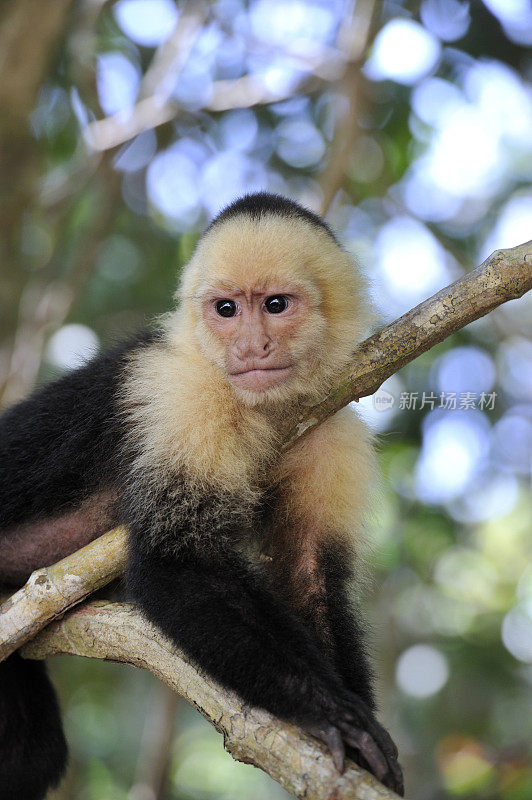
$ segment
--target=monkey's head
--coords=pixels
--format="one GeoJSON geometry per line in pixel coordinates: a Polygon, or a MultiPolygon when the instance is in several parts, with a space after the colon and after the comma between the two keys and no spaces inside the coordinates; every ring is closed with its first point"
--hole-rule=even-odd
{"type": "Polygon", "coordinates": [[[347,363],[368,322],[369,310],[363,283],[350,258],[321,219],[292,201],[276,195],[260,193],[246,196],[226,208],[211,224],[200,240],[191,260],[184,272],[178,295],[181,301],[181,336],[192,333],[193,345],[223,372],[236,395],[247,404],[317,398],[333,383],[336,375],[347,363]]]}

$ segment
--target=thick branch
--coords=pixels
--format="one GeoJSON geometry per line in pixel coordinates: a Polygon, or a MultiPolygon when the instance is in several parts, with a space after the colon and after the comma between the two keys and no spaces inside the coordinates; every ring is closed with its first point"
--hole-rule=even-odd
{"type": "MultiPolygon", "coordinates": [[[[224,734],[227,749],[239,760],[249,761],[264,769],[296,796],[308,798],[360,798],[371,800],[395,796],[370,777],[353,767],[339,777],[318,744],[290,726],[282,726],[263,710],[245,709],[237,696],[222,690],[207,678],[203,677],[130,607],[91,604],[54,623],[24,648],[24,656],[41,658],[61,652],[128,662],[147,669],[189,700],[224,734]]],[[[424,302],[359,345],[354,354],[353,362],[337,389],[316,406],[301,413],[296,429],[287,436],[286,446],[351,401],[376,391],[386,378],[455,331],[507,301],[524,295],[532,286],[532,246],[531,242],[508,250],[497,251],[478,268],[424,302]]],[[[121,528],[106,534],[54,566],[36,571],[25,586],[0,607],[0,660],[28,640],[53,619],[94,591],[122,573],[126,562],[125,531],[121,528]]]]}
{"type": "Polygon", "coordinates": [[[65,618],[52,624],[22,650],[24,657],[40,659],[59,654],[70,654],[128,663],[147,670],[188,700],[223,734],[225,747],[235,759],[258,766],[269,774],[291,794],[306,800],[332,800],[340,797],[345,800],[393,800],[398,797],[366,772],[349,763],[344,775],[339,775],[324,747],[316,740],[304,734],[300,729],[279,720],[263,710],[246,706],[236,694],[221,687],[208,677],[201,675],[193,664],[138,613],[132,605],[100,602],[89,604],[68,614],[65,618]]]}
{"type": "Polygon", "coordinates": [[[100,537],[71,555],[51,566],[34,571],[25,585],[5,601],[0,607],[0,661],[33,637],[52,620],[122,574],[126,564],[126,532],[124,528],[117,528],[100,537]]]}
{"type": "MultiPolygon", "coordinates": [[[[355,351],[352,364],[337,388],[316,406],[302,411],[296,426],[287,436],[285,447],[351,401],[375,392],[387,378],[413,359],[470,322],[484,315],[502,303],[523,296],[532,286],[532,241],[511,249],[496,251],[479,267],[433,296],[359,345],[355,351]]],[[[0,660],[25,642],[52,619],[121,573],[125,563],[125,534],[122,528],[110,532],[52,567],[35,572],[24,587],[0,607],[0,660]],[[47,589],[50,574],[54,585],[56,573],[59,577],[58,590],[53,585],[47,589]]]]}

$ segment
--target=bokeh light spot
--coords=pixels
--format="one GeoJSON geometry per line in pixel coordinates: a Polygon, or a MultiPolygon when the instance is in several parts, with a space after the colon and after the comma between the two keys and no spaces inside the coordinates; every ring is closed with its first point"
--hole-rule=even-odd
{"type": "Polygon", "coordinates": [[[175,4],[172,0],[119,0],[112,9],[119,26],[128,37],[138,44],[150,47],[154,47],[165,41],[173,31],[178,18],[178,11],[175,4]]]}
{"type": "Polygon", "coordinates": [[[386,24],[376,37],[372,53],[366,65],[365,70],[368,76],[374,80],[390,79],[408,85],[413,84],[433,70],[439,60],[440,52],[440,46],[436,38],[420,24],[411,20],[395,18],[386,24]]]}
{"type": "Polygon", "coordinates": [[[136,100],[139,82],[139,72],[129,59],[120,52],[109,52],[98,55],[96,71],[96,78],[99,101],[102,109],[105,114],[109,115],[130,110],[136,100]]]}
{"type": "Polygon", "coordinates": [[[527,600],[510,610],[505,616],[502,625],[501,633],[503,642],[508,651],[516,658],[521,661],[527,663],[532,663],[532,600],[527,600]]]}
{"type": "Polygon", "coordinates": [[[81,366],[98,352],[99,346],[99,340],[97,334],[90,328],[82,324],[72,323],[61,327],[50,337],[46,349],[46,357],[49,363],[62,370],[69,370],[81,366]]]}
{"type": "Polygon", "coordinates": [[[469,482],[484,462],[488,449],[489,424],[482,413],[473,410],[463,411],[454,411],[439,413],[441,409],[436,409],[427,415],[424,427],[422,450],[416,468],[416,488],[419,499],[427,503],[439,503],[452,500],[465,490],[469,482]]]}
{"type": "Polygon", "coordinates": [[[411,697],[426,698],[440,691],[448,680],[449,670],[446,658],[438,649],[432,646],[419,644],[409,648],[401,654],[396,666],[396,681],[402,691],[411,697]]]}

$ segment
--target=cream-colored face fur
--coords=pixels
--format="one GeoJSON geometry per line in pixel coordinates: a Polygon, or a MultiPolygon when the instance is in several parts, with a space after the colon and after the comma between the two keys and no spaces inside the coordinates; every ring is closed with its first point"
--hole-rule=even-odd
{"type": "Polygon", "coordinates": [[[327,389],[340,369],[346,364],[367,323],[367,305],[363,296],[363,284],[349,257],[323,229],[303,219],[266,214],[258,219],[240,215],[216,225],[200,240],[192,260],[185,270],[178,294],[181,304],[182,325],[178,326],[180,339],[188,334],[190,347],[199,349],[208,360],[222,371],[238,399],[252,405],[280,402],[299,397],[317,397],[327,389]],[[287,308],[276,314],[268,312],[268,300],[273,296],[283,296],[287,308]],[[235,315],[224,317],[217,312],[219,301],[234,303],[235,315]]]}
{"type": "Polygon", "coordinates": [[[137,351],[131,359],[124,380],[123,403],[131,423],[130,435],[139,453],[130,469],[150,476],[154,486],[165,485],[171,475],[187,475],[187,496],[213,488],[243,498],[252,506],[264,485],[276,486],[287,520],[292,512],[301,522],[301,536],[313,518],[316,535],[332,530],[358,530],[370,482],[371,444],[353,413],[342,412],[304,437],[297,445],[279,458],[279,421],[289,420],[295,403],[305,398],[316,399],[335,383],[338,372],[348,363],[353,348],[364,332],[368,315],[363,284],[348,256],[326,232],[304,220],[266,215],[257,220],[241,216],[214,226],[202,239],[184,273],[179,293],[180,309],[167,317],[163,339],[137,351]],[[253,348],[268,345],[260,354],[288,372],[251,388],[230,380],[235,365],[259,359],[253,348]],[[216,319],[213,301],[229,296],[243,307],[242,317],[252,329],[241,337],[231,328],[224,328],[234,317],[216,319]],[[263,310],[264,301],[273,294],[288,294],[293,301],[288,314],[268,315],[263,310]]]}

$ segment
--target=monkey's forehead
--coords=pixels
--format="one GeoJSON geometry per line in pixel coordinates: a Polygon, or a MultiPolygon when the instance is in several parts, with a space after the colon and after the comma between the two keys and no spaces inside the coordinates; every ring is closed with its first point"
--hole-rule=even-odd
{"type": "Polygon", "coordinates": [[[189,266],[185,272],[184,279],[187,283],[203,284],[216,282],[246,289],[252,286],[274,282],[299,284],[320,282],[326,273],[337,278],[341,273],[353,275],[353,267],[348,257],[326,230],[301,217],[284,217],[273,214],[264,214],[256,218],[246,215],[232,216],[210,228],[200,241],[189,266]]]}

